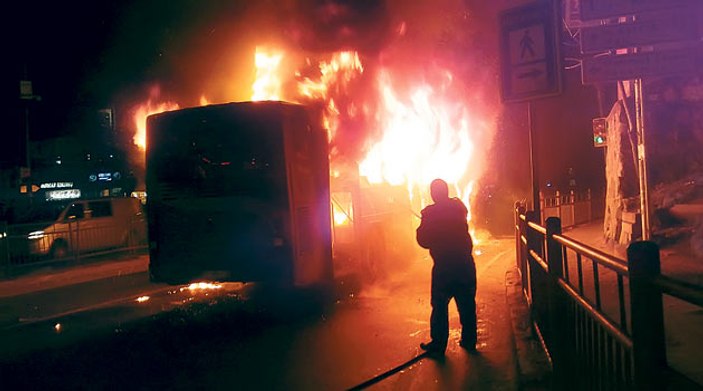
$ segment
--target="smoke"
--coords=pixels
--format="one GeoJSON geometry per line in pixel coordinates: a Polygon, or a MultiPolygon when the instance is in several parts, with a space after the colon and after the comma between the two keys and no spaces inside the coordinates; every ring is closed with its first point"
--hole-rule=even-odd
{"type": "MultiPolygon", "coordinates": [[[[338,112],[338,132],[332,144],[332,156],[358,162],[382,136],[383,126],[378,117],[380,102],[379,75],[385,71],[398,97],[408,97],[419,83],[442,88],[445,98],[460,102],[479,116],[483,126],[471,130],[480,155],[489,149],[492,142],[495,118],[498,112],[498,91],[494,49],[495,32],[487,27],[487,20],[495,20],[484,6],[468,5],[459,0],[416,1],[392,0],[270,0],[257,2],[210,2],[196,5],[180,1],[148,7],[135,3],[121,23],[123,32],[116,34],[117,43],[111,57],[119,60],[110,67],[125,66],[125,59],[151,55],[156,57],[143,58],[141,74],[136,77],[127,76],[118,95],[124,103],[123,113],[144,100],[144,85],[160,84],[163,99],[177,102],[181,107],[198,106],[202,98],[212,103],[249,100],[255,75],[254,56],[257,45],[279,47],[286,52],[285,68],[290,71],[290,83],[295,85],[297,77],[320,77],[319,62],[328,60],[331,53],[346,49],[358,52],[365,71],[337,85],[331,85],[329,91],[338,112]],[[447,71],[452,75],[452,85],[444,89],[447,71]],[[182,4],[189,12],[176,12],[182,4]],[[143,40],[149,45],[138,45],[143,40]]],[[[472,171],[481,170],[487,157],[477,155],[472,171]]],[[[295,88],[290,84],[285,89],[290,92],[295,88]]]]}
{"type": "Polygon", "coordinates": [[[390,17],[385,0],[291,0],[287,3],[286,12],[282,15],[287,18],[284,23],[286,36],[300,48],[304,50],[318,52],[346,50],[354,50],[366,53],[374,53],[385,47],[390,29],[390,17]]]}

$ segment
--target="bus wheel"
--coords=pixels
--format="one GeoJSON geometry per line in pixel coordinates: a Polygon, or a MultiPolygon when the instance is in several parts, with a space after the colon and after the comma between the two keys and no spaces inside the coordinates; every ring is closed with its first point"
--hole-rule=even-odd
{"type": "Polygon", "coordinates": [[[64,258],[68,256],[68,247],[66,242],[62,240],[58,239],[60,240],[57,240],[53,243],[50,251],[50,255],[52,259],[57,259],[64,258]]]}

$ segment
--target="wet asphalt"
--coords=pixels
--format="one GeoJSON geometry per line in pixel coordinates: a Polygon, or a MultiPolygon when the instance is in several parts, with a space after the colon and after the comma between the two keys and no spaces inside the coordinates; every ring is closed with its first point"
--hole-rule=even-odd
{"type": "MultiPolygon", "coordinates": [[[[0,376],[4,385],[19,389],[208,389],[337,390],[357,387],[388,390],[512,390],[518,387],[515,352],[505,292],[505,272],[514,265],[514,243],[511,239],[493,240],[479,241],[476,258],[478,280],[477,303],[479,330],[478,353],[470,353],[459,347],[460,326],[455,306],[450,304],[450,342],[444,359],[423,357],[418,343],[429,339],[429,297],[431,260],[424,254],[385,261],[383,274],[372,281],[353,275],[338,276],[333,291],[283,291],[269,286],[253,284],[227,284],[224,289],[193,291],[176,287],[151,287],[139,274],[131,275],[113,299],[73,311],[7,323],[0,336],[0,376]],[[149,300],[140,302],[135,299],[149,290],[149,300]]],[[[106,288],[97,288],[102,283],[118,284],[113,278],[43,291],[43,301],[67,301],[69,296],[88,297],[106,288]]]]}

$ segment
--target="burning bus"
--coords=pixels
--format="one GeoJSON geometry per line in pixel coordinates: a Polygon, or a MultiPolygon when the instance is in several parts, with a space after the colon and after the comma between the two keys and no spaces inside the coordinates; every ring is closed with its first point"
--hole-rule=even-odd
{"type": "Polygon", "coordinates": [[[172,111],[150,116],[147,123],[146,180],[148,203],[150,273],[152,280],[173,283],[182,283],[199,279],[213,279],[221,281],[271,281],[298,286],[308,286],[330,282],[332,277],[332,250],[327,136],[316,116],[309,108],[294,104],[270,101],[222,104],[172,111]]]}
{"type": "Polygon", "coordinates": [[[222,281],[276,281],[301,286],[329,282],[333,276],[332,251],[339,274],[358,274],[371,281],[385,275],[387,267],[412,242],[412,215],[406,191],[402,186],[371,186],[359,177],[357,165],[339,163],[330,176],[327,135],[313,109],[302,105],[272,101],[223,104],[171,111],[150,116],[147,125],[146,183],[149,199],[150,274],[154,281],[180,283],[201,279],[214,279],[222,281]]]}
{"type": "MultiPolygon", "coordinates": [[[[178,110],[182,105],[154,94],[135,110],[135,144],[147,153],[147,182],[151,204],[162,204],[163,173],[155,173],[156,168],[174,171],[181,163],[168,164],[159,155],[172,156],[178,148],[194,162],[188,162],[189,168],[204,164],[198,150],[208,142],[219,145],[221,138],[240,137],[240,120],[231,119],[232,125],[208,118],[224,107],[239,107],[248,124],[257,129],[267,124],[279,114],[265,113],[273,107],[287,107],[307,111],[314,106],[322,119],[307,124],[318,130],[325,146],[325,191],[328,195],[327,213],[331,215],[332,249],[335,272],[361,273],[366,280],[380,277],[414,255],[414,228],[419,223],[418,212],[431,201],[427,189],[432,179],[440,177],[450,183],[450,191],[469,206],[475,183],[485,168],[485,156],[494,128],[491,109],[467,94],[466,86],[448,69],[438,64],[426,67],[419,73],[408,67],[395,68],[392,62],[362,64],[362,56],[356,51],[343,51],[306,58],[301,64],[294,54],[275,48],[257,46],[254,58],[255,77],[248,103],[209,105],[212,100],[201,94],[199,108],[178,110]],[[185,113],[202,113],[205,117],[184,121],[175,118],[186,118],[185,113]],[[147,132],[146,115],[150,115],[148,141],[144,136],[147,132]],[[214,122],[224,129],[213,130],[214,122]],[[257,114],[262,124],[255,125],[257,114]],[[202,139],[193,143],[193,136],[202,139]]],[[[161,257],[158,245],[169,236],[153,232],[154,273],[169,260],[161,257]]],[[[230,166],[240,164],[232,160],[214,160],[204,156],[208,160],[230,166]]],[[[194,191],[196,185],[180,178],[187,183],[179,191],[194,191]]],[[[287,156],[281,155],[280,167],[288,167],[287,156]]],[[[282,197],[290,197],[288,188],[279,185],[276,190],[287,192],[282,197]]],[[[163,212],[158,205],[152,213],[156,219],[163,212]]],[[[260,144],[247,137],[244,142],[256,147],[260,144]]],[[[196,173],[173,173],[190,176],[197,179],[196,173]]],[[[229,271],[221,270],[217,274],[228,275],[229,271]]],[[[187,240],[189,233],[178,239],[187,240]]],[[[268,135],[255,133],[264,139],[268,135]]],[[[158,220],[154,226],[164,226],[158,220]]],[[[278,175],[292,175],[281,171],[278,175]]]]}

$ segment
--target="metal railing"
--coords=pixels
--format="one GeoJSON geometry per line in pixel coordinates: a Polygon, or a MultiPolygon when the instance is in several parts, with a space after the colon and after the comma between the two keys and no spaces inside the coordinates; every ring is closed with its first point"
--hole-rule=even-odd
{"type": "Polygon", "coordinates": [[[548,196],[540,191],[540,200],[541,222],[545,222],[550,217],[556,217],[560,218],[563,227],[569,227],[591,221],[593,217],[592,209],[593,207],[591,190],[589,189],[578,193],[571,189],[568,193],[562,193],[557,190],[553,196],[548,196]]]}
{"type": "Polygon", "coordinates": [[[536,213],[518,207],[515,215],[517,266],[520,271],[523,290],[530,308],[535,332],[540,337],[552,363],[554,389],[681,389],[700,389],[701,387],[673,369],[667,364],[663,307],[663,294],[671,295],[692,304],[703,306],[703,288],[672,279],[661,275],[658,245],[651,242],[634,242],[627,249],[627,260],[620,259],[562,235],[560,219],[553,217],[548,218],[545,226],[538,225],[536,213]]]}
{"type": "Polygon", "coordinates": [[[83,258],[94,257],[119,252],[137,252],[145,250],[147,246],[147,233],[146,224],[143,218],[135,218],[125,222],[100,222],[83,220],[71,221],[63,223],[56,223],[52,222],[8,225],[4,222],[0,222],[0,275],[7,273],[12,269],[27,266],[34,266],[69,261],[78,261],[83,258]]]}

